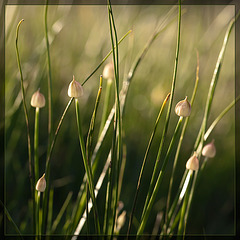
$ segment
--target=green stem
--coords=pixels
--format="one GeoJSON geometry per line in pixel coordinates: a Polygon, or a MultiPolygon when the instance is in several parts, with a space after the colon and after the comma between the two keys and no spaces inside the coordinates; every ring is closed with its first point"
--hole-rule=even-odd
{"type": "Polygon", "coordinates": [[[40,220],[39,222],[40,216],[39,212],[40,210],[40,196],[41,192],[40,191],[36,191],[37,193],[36,208],[36,240],[38,240],[40,235],[40,220]]]}
{"type": "Polygon", "coordinates": [[[156,120],[155,125],[153,130],[147,147],[141,169],[138,181],[135,195],[133,203],[133,205],[130,216],[129,221],[128,231],[127,236],[128,237],[130,233],[133,219],[133,216],[135,211],[137,199],[140,187],[141,182],[144,169],[145,168],[146,160],[148,156],[149,151],[152,144],[153,139],[155,135],[156,131],[158,125],[163,112],[163,110],[166,104],[169,97],[170,97],[170,92],[165,99],[162,105],[156,120]]]}
{"type": "Polygon", "coordinates": [[[108,112],[109,105],[110,99],[111,88],[113,80],[112,79],[108,79],[107,82],[105,97],[102,116],[100,127],[99,130],[99,138],[100,136],[100,135],[103,129],[108,116],[107,112],[108,112]]]}
{"type": "Polygon", "coordinates": [[[48,4],[48,0],[46,0],[45,14],[44,16],[45,36],[47,52],[47,57],[48,75],[48,150],[50,149],[52,130],[52,80],[51,67],[50,52],[48,36],[48,29],[47,20],[48,4]]]}
{"type": "Polygon", "coordinates": [[[87,162],[85,146],[83,138],[83,136],[80,121],[80,117],[79,104],[78,99],[75,99],[76,115],[78,129],[78,133],[80,145],[82,153],[83,160],[86,173],[87,174],[88,184],[90,195],[92,199],[94,211],[95,226],[98,233],[99,234],[101,234],[100,227],[99,219],[98,217],[98,213],[95,196],[94,191],[94,187],[93,178],[91,170],[91,164],[88,164],[87,162]]]}
{"type": "MultiPolygon", "coordinates": [[[[83,86],[94,74],[102,65],[112,53],[113,52],[113,48],[104,58],[100,63],[89,76],[85,79],[81,85],[83,86]]],[[[116,47],[117,46],[128,36],[128,33],[129,35],[132,31],[133,30],[129,30],[118,42],[116,46],[114,46],[114,50],[116,47]]]]}
{"type": "Polygon", "coordinates": [[[148,204],[146,208],[145,212],[142,213],[142,217],[141,221],[137,234],[138,237],[142,234],[146,224],[151,210],[156,197],[158,193],[159,188],[163,178],[167,164],[175,142],[181,125],[183,117],[179,117],[179,120],[175,129],[175,131],[172,138],[166,155],[164,159],[162,167],[159,174],[154,188],[148,204]]]}
{"type": "MultiPolygon", "coordinates": [[[[169,206],[170,204],[172,188],[173,184],[173,180],[177,164],[180,151],[182,144],[183,139],[186,129],[189,120],[189,116],[185,121],[183,127],[180,137],[175,156],[170,181],[168,193],[166,208],[165,217],[165,223],[167,222],[169,206]]],[[[193,107],[193,105],[197,89],[199,80],[199,55],[197,51],[197,60],[196,77],[195,84],[190,102],[191,107],[193,107]]],[[[166,225],[165,225],[166,227],[168,226],[166,225]]],[[[166,230],[165,228],[164,230],[166,230]]]]}
{"type": "Polygon", "coordinates": [[[24,19],[23,19],[18,23],[16,31],[16,46],[15,44],[16,49],[17,61],[20,74],[21,84],[21,88],[23,104],[27,131],[28,150],[28,154],[29,170],[29,175],[31,187],[31,192],[33,204],[33,231],[35,234],[35,206],[35,192],[34,190],[35,186],[34,181],[34,177],[32,174],[34,170],[31,157],[31,142],[29,124],[29,119],[26,104],[25,96],[25,92],[23,82],[23,77],[20,59],[18,47],[18,36],[19,28],[24,19]]]}
{"type": "Polygon", "coordinates": [[[142,217],[144,213],[148,204],[152,192],[154,187],[154,183],[157,176],[158,169],[159,169],[161,153],[162,153],[162,148],[165,141],[165,138],[167,133],[168,125],[170,120],[170,116],[172,105],[174,95],[176,80],[178,65],[179,52],[180,44],[180,40],[181,20],[181,0],[179,0],[179,5],[178,24],[178,33],[177,38],[176,55],[175,60],[173,77],[171,90],[171,94],[169,102],[165,125],[164,127],[162,136],[155,164],[154,169],[151,180],[150,185],[145,203],[142,215],[142,217]]]}
{"type": "Polygon", "coordinates": [[[43,227],[45,227],[46,218],[47,214],[47,208],[49,191],[50,169],[50,161],[51,157],[54,147],[57,137],[63,121],[68,110],[73,100],[73,98],[71,98],[68,103],[60,119],[54,135],[53,138],[50,149],[47,154],[47,157],[45,170],[46,176],[46,189],[43,195],[43,227]]]}
{"type": "Polygon", "coordinates": [[[34,138],[34,159],[35,175],[35,184],[36,184],[39,178],[39,165],[38,150],[39,134],[39,107],[36,107],[35,112],[35,121],[34,138]]]}

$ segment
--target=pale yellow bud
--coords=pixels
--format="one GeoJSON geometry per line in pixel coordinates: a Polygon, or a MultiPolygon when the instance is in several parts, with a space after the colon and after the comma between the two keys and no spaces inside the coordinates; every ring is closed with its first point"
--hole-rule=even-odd
{"type": "Polygon", "coordinates": [[[46,188],[46,187],[45,172],[43,175],[38,181],[36,185],[36,190],[40,192],[44,192],[46,188]]]}
{"type": "Polygon", "coordinates": [[[216,149],[214,144],[214,140],[212,140],[212,142],[204,146],[204,147],[202,151],[202,155],[206,157],[211,158],[215,157],[216,153],[216,149]]]}
{"type": "Polygon", "coordinates": [[[195,171],[199,169],[199,161],[197,157],[195,151],[193,155],[194,156],[191,156],[188,160],[186,164],[186,167],[187,169],[195,171]]]}
{"type": "Polygon", "coordinates": [[[40,93],[40,89],[39,89],[32,95],[31,102],[31,106],[36,107],[41,108],[45,106],[45,99],[44,95],[40,93]]]}
{"type": "Polygon", "coordinates": [[[175,108],[175,112],[178,116],[187,117],[190,115],[191,111],[191,106],[187,99],[187,96],[185,99],[177,103],[176,107],[175,108]]]}
{"type": "Polygon", "coordinates": [[[109,64],[105,65],[103,72],[103,78],[108,79],[113,79],[114,77],[114,67],[113,63],[107,63],[109,64]]]}
{"type": "Polygon", "coordinates": [[[83,94],[83,88],[81,84],[79,82],[75,81],[75,79],[73,75],[73,79],[72,81],[69,85],[68,90],[68,96],[71,97],[77,98],[82,96],[83,94]]]}

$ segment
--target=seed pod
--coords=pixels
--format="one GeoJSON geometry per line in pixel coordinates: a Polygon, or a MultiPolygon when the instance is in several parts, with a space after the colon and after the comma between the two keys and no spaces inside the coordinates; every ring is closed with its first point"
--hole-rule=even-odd
{"type": "Polygon", "coordinates": [[[69,85],[68,90],[68,96],[71,97],[77,98],[82,96],[83,94],[83,88],[81,84],[79,82],[75,81],[75,79],[73,75],[73,79],[69,85]]]}
{"type": "Polygon", "coordinates": [[[186,164],[186,167],[187,169],[195,171],[199,169],[199,161],[197,157],[195,151],[193,155],[194,156],[191,156],[188,160],[186,164]]]}
{"type": "Polygon", "coordinates": [[[212,142],[204,146],[204,147],[202,151],[202,155],[206,157],[211,158],[215,157],[216,153],[216,149],[214,144],[214,140],[212,140],[212,142]]]}
{"type": "Polygon", "coordinates": [[[46,187],[45,172],[43,175],[38,181],[36,185],[36,190],[40,192],[44,192],[46,188],[46,187]]]}
{"type": "Polygon", "coordinates": [[[107,64],[106,64],[103,71],[103,78],[108,79],[113,79],[114,77],[114,67],[112,62],[107,64]]]}
{"type": "Polygon", "coordinates": [[[32,96],[31,101],[31,105],[32,107],[41,108],[45,106],[45,99],[44,95],[40,93],[40,89],[38,89],[32,96]]]}
{"type": "Polygon", "coordinates": [[[190,115],[191,111],[191,106],[187,99],[187,95],[186,98],[183,100],[177,103],[176,107],[175,108],[175,112],[178,116],[187,117],[190,115]]]}

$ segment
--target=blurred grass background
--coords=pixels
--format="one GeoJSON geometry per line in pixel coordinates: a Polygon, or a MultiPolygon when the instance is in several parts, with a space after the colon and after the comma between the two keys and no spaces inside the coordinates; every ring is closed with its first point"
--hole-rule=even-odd
{"type": "MultiPolygon", "coordinates": [[[[20,77],[17,65],[15,49],[15,32],[17,24],[22,18],[25,20],[21,27],[19,35],[19,47],[30,120],[30,127],[33,138],[34,110],[30,105],[31,96],[40,87],[43,94],[47,97],[47,78],[46,49],[44,35],[44,6],[36,5],[7,5],[5,12],[6,19],[5,32],[5,61],[6,67],[5,82],[5,204],[12,217],[23,233],[31,232],[29,224],[32,215],[28,208],[30,196],[30,185],[28,175],[27,137],[20,90],[20,77]]],[[[53,86],[53,124],[54,130],[68,101],[67,89],[73,75],[81,83],[95,68],[111,49],[108,21],[107,7],[103,5],[55,5],[48,8],[48,20],[53,86]]],[[[165,96],[170,91],[176,47],[177,21],[176,19],[157,39],[143,60],[136,73],[129,91],[123,122],[125,133],[124,141],[127,146],[127,160],[120,200],[124,202],[124,208],[129,212],[132,206],[132,202],[141,165],[148,141],[159,109],[165,96]]],[[[234,6],[216,5],[189,6],[185,5],[181,8],[185,11],[182,21],[179,64],[174,101],[174,105],[187,96],[191,97],[195,79],[196,63],[196,48],[199,52],[200,62],[200,75],[199,86],[180,156],[180,163],[177,170],[176,182],[180,180],[185,169],[185,164],[191,153],[202,120],[208,89],[227,26],[235,11],[234,6]]],[[[191,210],[187,232],[199,234],[234,234],[234,182],[235,138],[234,108],[220,121],[207,142],[214,138],[217,151],[216,157],[208,162],[197,187],[191,210]]],[[[75,200],[84,174],[77,134],[77,128],[73,106],[71,106],[60,131],[51,160],[51,185],[55,187],[54,193],[53,220],[56,217],[68,193],[73,190],[73,201],[75,200]]],[[[113,8],[119,39],[129,30],[134,30],[120,45],[120,80],[126,76],[134,60],[161,21],[172,6],[157,5],[151,6],[114,5],[113,8]]],[[[233,30],[228,44],[211,111],[208,126],[234,98],[235,70],[235,38],[233,30]]],[[[83,130],[86,136],[99,84],[99,75],[102,74],[103,66],[88,81],[84,86],[85,94],[80,100],[83,130]]],[[[150,180],[163,126],[162,120],[150,153],[136,209],[142,209],[150,180]]],[[[40,136],[39,141],[40,175],[44,172],[47,146],[47,106],[40,111],[40,136]]],[[[164,208],[170,175],[166,174],[159,194],[145,230],[151,234],[157,212],[164,208]]],[[[167,142],[170,142],[178,117],[173,113],[170,120],[167,142]]],[[[104,207],[105,184],[97,199],[99,205],[104,207]]],[[[6,233],[14,233],[12,226],[8,223],[6,233]]],[[[96,131],[100,124],[100,114],[97,115],[96,131]]],[[[127,223],[121,231],[126,234],[127,223]]],[[[101,100],[99,108],[101,114],[103,104],[101,100]]],[[[107,159],[102,153],[102,164],[107,159]]],[[[103,95],[107,83],[103,82],[103,95]]],[[[174,159],[170,159],[169,170],[174,159]]],[[[62,233],[60,226],[56,231],[62,233]]],[[[136,213],[136,217],[140,218],[140,213],[136,213]]],[[[100,207],[100,215],[104,214],[100,207]]],[[[174,185],[175,191],[179,184],[174,185]]],[[[111,140],[105,146],[106,150],[111,140]]]]}

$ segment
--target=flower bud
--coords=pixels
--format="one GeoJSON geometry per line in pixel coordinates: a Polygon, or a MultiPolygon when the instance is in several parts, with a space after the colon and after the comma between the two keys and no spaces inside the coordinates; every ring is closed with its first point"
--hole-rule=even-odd
{"type": "Polygon", "coordinates": [[[178,116],[187,117],[190,115],[191,111],[191,106],[187,99],[187,96],[185,99],[177,103],[176,107],[175,108],[175,112],[178,116]]]}
{"type": "Polygon", "coordinates": [[[82,96],[83,94],[83,88],[81,84],[79,82],[75,81],[75,79],[73,75],[73,79],[69,85],[68,90],[68,96],[71,97],[77,98],[82,96]]]}
{"type": "Polygon", "coordinates": [[[186,164],[186,168],[190,170],[194,170],[195,171],[199,169],[199,161],[197,157],[195,151],[193,155],[193,156],[190,157],[186,164]]]}
{"type": "Polygon", "coordinates": [[[103,78],[108,79],[113,79],[114,77],[114,67],[112,62],[110,63],[109,63],[106,65],[105,66],[103,72],[103,78]]]}
{"type": "Polygon", "coordinates": [[[38,89],[32,96],[31,101],[31,105],[32,107],[41,108],[45,106],[45,99],[44,95],[40,93],[40,89],[38,89]]]}
{"type": "Polygon", "coordinates": [[[43,175],[38,181],[36,185],[36,190],[40,192],[44,192],[46,188],[46,187],[45,172],[43,175]]]}
{"type": "Polygon", "coordinates": [[[214,144],[214,140],[212,140],[212,142],[204,146],[204,147],[202,151],[202,155],[206,157],[211,158],[215,157],[216,153],[216,149],[214,144]]]}

